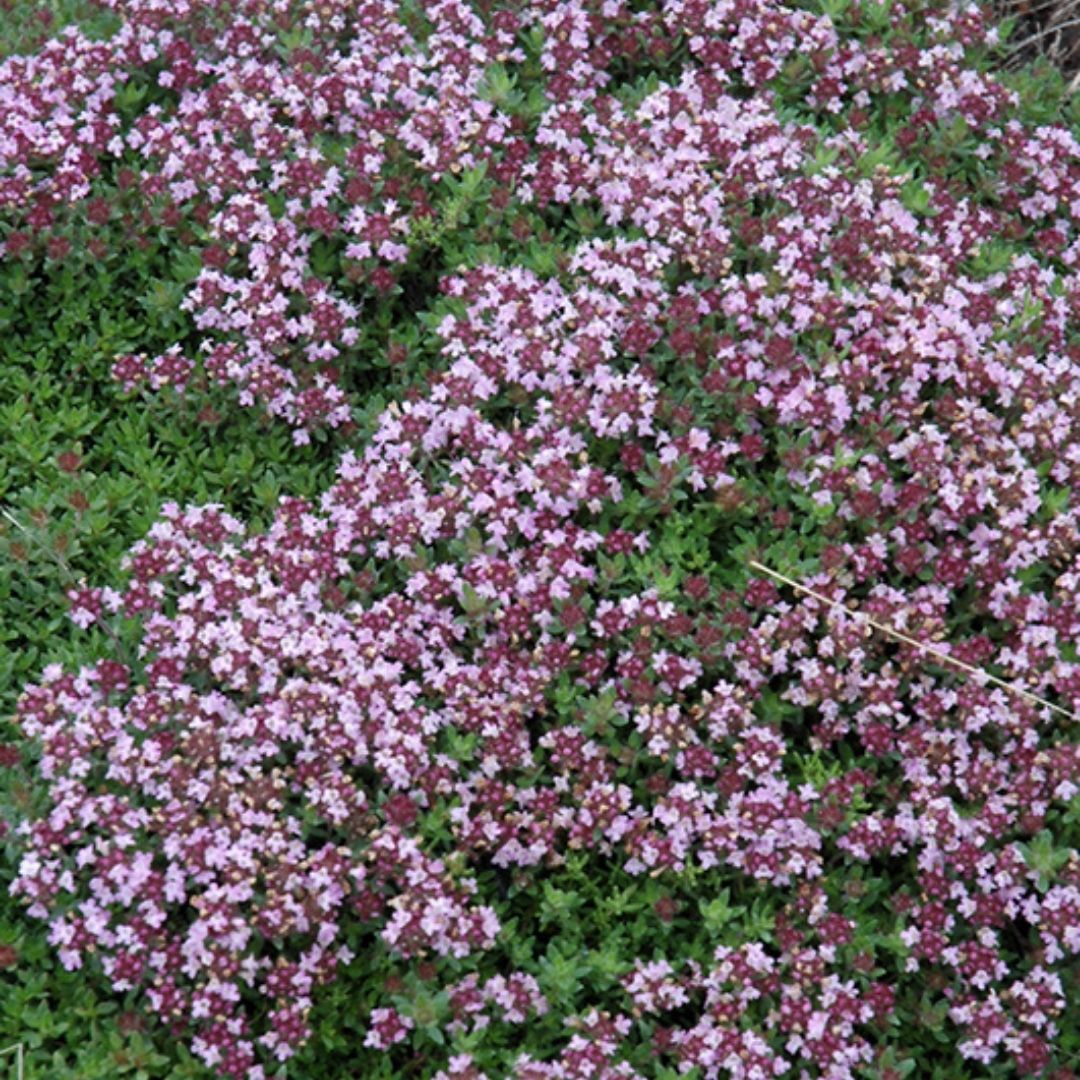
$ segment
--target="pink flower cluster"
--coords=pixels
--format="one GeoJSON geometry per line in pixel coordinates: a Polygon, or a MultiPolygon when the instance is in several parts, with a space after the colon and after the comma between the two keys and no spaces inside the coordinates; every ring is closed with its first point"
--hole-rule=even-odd
{"type": "MultiPolygon", "coordinates": [[[[122,31],[105,43],[93,44],[72,30],[29,61],[16,57],[0,66],[11,132],[0,130],[1,210],[28,207],[26,223],[36,231],[50,226],[64,205],[88,198],[106,160],[139,161],[129,180],[145,198],[164,205],[166,218],[200,224],[202,267],[183,304],[203,336],[206,372],[216,381],[238,386],[242,403],[260,403],[295,426],[301,442],[312,427],[347,423],[350,413],[344,393],[330,373],[357,340],[363,300],[346,295],[364,280],[382,294],[394,285],[394,269],[408,261],[410,230],[432,212],[431,185],[442,176],[487,165],[498,149],[513,157],[524,144],[510,137],[510,120],[481,95],[481,82],[488,66],[524,58],[513,38],[523,19],[509,10],[483,22],[467,5],[451,0],[425,6],[426,31],[422,40],[402,22],[395,3],[247,4],[245,12],[224,18],[214,4],[181,0],[167,3],[109,3],[126,17],[122,31]],[[119,120],[126,86],[135,73],[144,73],[173,99],[172,107],[150,106],[128,126],[119,120]],[[321,238],[339,244],[348,281],[331,281],[312,268],[312,246],[321,238]],[[301,29],[311,37],[345,43],[325,50],[281,47],[281,34],[301,29]]],[[[158,359],[150,362],[152,387],[185,383],[190,370],[158,359]]],[[[128,387],[141,373],[123,361],[115,374],[128,387]]],[[[494,166],[491,175],[506,182],[507,167],[494,166]]]]}
{"type": "MultiPolygon", "coordinates": [[[[768,86],[797,55],[811,58],[804,106],[826,117],[852,106],[864,115],[875,93],[915,91],[911,143],[932,126],[959,116],[984,137],[984,156],[1007,163],[1000,199],[1027,219],[1052,219],[1041,235],[1056,252],[1068,245],[1055,217],[1067,187],[1053,177],[1076,145],[1063,129],[1020,130],[999,120],[1012,98],[992,80],[964,67],[964,54],[990,34],[974,9],[946,12],[932,22],[936,46],[920,49],[840,36],[829,18],[764,0],[669,2],[638,12],[624,0],[552,2],[479,13],[454,0],[424,6],[424,27],[401,18],[400,4],[250,2],[229,16],[201,0],[129,4],[108,0],[125,21],[114,38],[95,44],[71,29],[32,58],[14,57],[0,66],[7,108],[0,136],[0,207],[18,224],[4,245],[10,255],[23,250],[31,236],[59,229],[72,213],[93,226],[108,222],[102,170],[123,162],[122,185],[137,190],[177,240],[198,246],[203,265],[183,304],[201,336],[206,373],[293,425],[301,442],[313,427],[347,425],[351,409],[339,375],[362,331],[364,303],[391,290],[413,251],[417,225],[437,215],[435,187],[441,178],[479,169],[526,201],[602,200],[607,221],[665,238],[698,273],[724,274],[739,204],[774,197],[796,202],[800,226],[779,223],[768,239],[786,274],[795,250],[785,233],[795,226],[813,245],[842,218],[851,221],[823,250],[860,249],[860,218],[893,260],[904,256],[909,215],[884,206],[877,226],[874,202],[829,190],[828,170],[814,178],[800,175],[815,129],[782,124],[768,86]],[[521,37],[539,32],[542,87],[549,103],[533,133],[492,99],[486,78],[493,64],[508,69],[527,60],[521,37]],[[692,59],[679,82],[628,113],[611,89],[613,64],[667,58],[682,41],[692,59]],[[162,98],[126,122],[127,95],[146,96],[148,84],[162,98]],[[334,253],[329,271],[314,255],[328,244],[334,253]],[[284,45],[300,30],[319,46],[284,45]],[[748,103],[731,88],[742,85],[756,91],[748,103]]],[[[187,367],[154,362],[152,385],[185,384],[187,367]]],[[[856,124],[823,152],[855,152],[856,124]]],[[[818,305],[799,298],[794,313],[797,327],[818,305]]],[[[54,241],[67,253],[72,241],[61,231],[54,241]]],[[[125,386],[139,373],[120,366],[125,386]]]]}
{"type": "MultiPolygon", "coordinates": [[[[493,945],[500,923],[474,896],[475,884],[425,853],[411,830],[423,812],[444,804],[465,861],[525,868],[557,864],[566,847],[618,854],[630,875],[723,865],[776,886],[812,885],[811,933],[830,933],[825,954],[793,952],[824,994],[783,1043],[844,1075],[868,1054],[847,1028],[875,1014],[842,978],[817,971],[845,938],[819,882],[830,850],[857,862],[914,853],[924,894],[898,898],[910,971],[927,959],[946,964],[972,1001],[951,1014],[975,1034],[964,1045],[982,1054],[978,1007],[1004,975],[996,926],[1019,917],[1045,929],[1048,958],[1064,958],[1080,944],[1043,911],[1077,902],[1076,881],[1044,897],[1008,832],[1037,830],[1048,807],[1076,794],[1077,747],[1042,747],[1040,712],[973,683],[943,691],[909,650],[893,660],[857,617],[828,617],[816,600],[787,605],[758,590],[765,610],[745,636],[714,655],[739,681],[707,681],[704,662],[677,643],[712,619],[650,594],[624,594],[598,571],[597,556],[624,543],[578,523],[621,498],[621,480],[588,461],[588,447],[621,417],[624,437],[664,461],[687,488],[727,489],[737,446],[657,429],[658,382],[641,364],[620,371],[607,360],[634,321],[659,316],[664,248],[642,242],[587,245],[572,258],[569,287],[516,270],[476,269],[446,283],[464,312],[443,322],[447,366],[425,396],[387,409],[367,450],[347,457],[319,507],[287,500],[267,533],[252,536],[218,508],[171,509],[129,556],[130,583],[122,594],[82,597],[80,612],[109,609],[143,619],[146,680],[130,692],[131,672],[110,660],[71,676],[52,668],[19,707],[25,733],[41,740],[54,809],[22,831],[29,847],[16,888],[44,915],[69,967],[94,950],[117,989],[145,984],[152,1009],[194,1026],[193,1047],[225,1075],[255,1075],[259,1041],[283,1058],[290,1046],[247,1025],[244,988],[301,1009],[341,960],[340,921],[351,913],[376,924],[384,941],[403,956],[463,955],[493,945]],[[870,760],[902,757],[898,783],[861,766],[815,786],[789,778],[790,738],[753,705],[775,675],[786,675],[786,699],[821,716],[810,738],[818,752],[854,732],[870,760]],[[622,751],[571,722],[553,722],[535,744],[528,723],[546,712],[545,691],[565,672],[586,692],[606,692],[644,738],[633,760],[649,779],[642,789],[621,780],[622,751]],[[479,737],[470,758],[447,755],[440,735],[452,729],[479,737]],[[490,418],[514,387],[528,394],[509,424],[490,418]],[[181,905],[197,915],[181,933],[170,928],[169,911],[181,905]],[[251,950],[254,930],[279,950],[278,959],[251,950]],[[955,799],[978,800],[980,813],[960,815],[955,799]],[[542,763],[548,779],[525,784],[518,780],[542,763]],[[855,790],[875,808],[851,815],[855,790]],[[316,826],[332,838],[314,847],[305,837],[316,826]]],[[[670,1053],[709,1068],[745,1052],[774,1068],[769,1030],[721,1029],[711,1003],[703,1024],[671,1034],[670,1053]]],[[[948,593],[931,584],[908,592],[875,585],[864,605],[875,617],[932,637],[942,623],[948,593]]],[[[640,1009],[692,990],[647,966],[627,984],[640,1009]]],[[[382,1013],[371,1030],[378,1046],[405,1036],[382,1013]]],[[[605,1040],[577,1036],[566,1053],[599,1054],[605,1040]]],[[[1058,658],[1044,677],[1075,675],[1075,667],[1058,658]]],[[[548,1075],[523,1062],[521,1076],[548,1075]]]]}
{"type": "MultiPolygon", "coordinates": [[[[648,379],[617,375],[601,357],[643,299],[598,291],[592,277],[643,257],[643,245],[592,246],[578,257],[582,282],[573,293],[519,271],[477,270],[447,287],[470,304],[466,318],[445,325],[451,364],[429,398],[389,409],[365,453],[347,456],[320,508],[286,500],[267,534],[245,538],[241,524],[216,508],[171,509],[127,558],[131,581],[123,593],[78,597],[83,622],[109,609],[143,619],[146,680],[130,695],[130,671],[110,660],[71,676],[51,667],[19,706],[23,731],[42,742],[41,774],[51,785],[54,810],[23,830],[29,846],[15,888],[40,916],[52,912],[51,934],[69,968],[94,951],[118,990],[146,984],[149,1005],[165,1019],[187,1017],[195,1028],[194,1049],[225,1075],[257,1075],[256,1041],[245,1018],[243,987],[301,1008],[341,960],[340,919],[349,912],[379,923],[383,940],[401,954],[463,955],[492,944],[500,926],[491,909],[473,901],[474,884],[426,854],[409,831],[419,811],[456,794],[466,811],[462,839],[480,818],[467,814],[475,794],[505,766],[524,765],[532,758],[526,722],[553,678],[574,663],[574,649],[550,629],[557,611],[581,596],[596,576],[593,557],[602,537],[570,520],[619,496],[618,481],[583,461],[590,419],[571,406],[595,384],[598,400],[628,385],[640,401],[640,430],[648,430],[648,379]],[[422,546],[435,551],[475,530],[481,536],[474,557],[417,566],[388,594],[353,568],[357,560],[373,557],[391,576],[422,546]],[[547,387],[554,405],[506,429],[484,417],[483,402],[510,384],[547,387]],[[440,751],[439,733],[451,727],[483,736],[478,772],[440,751]],[[171,928],[168,913],[179,904],[197,915],[181,933],[171,928]],[[280,963],[254,950],[254,932],[280,946],[280,963]],[[539,346],[538,329],[563,326],[558,348],[539,346]],[[476,604],[489,610],[466,630],[455,613],[476,604]],[[316,826],[334,839],[311,848],[305,837],[316,826]],[[142,848],[161,843],[161,866],[142,848]],[[377,781],[359,784],[356,771],[373,770],[377,781]],[[194,689],[196,671],[213,687],[194,689]]],[[[635,622],[661,617],[656,602],[626,602],[635,622]]],[[[606,424],[603,406],[591,423],[606,424]]]]}
{"type": "MultiPolygon", "coordinates": [[[[585,852],[640,880],[720,871],[778,898],[770,936],[717,947],[708,965],[660,956],[628,958],[621,1011],[583,1010],[555,1060],[517,1059],[519,1079],[638,1076],[623,1051],[649,1029],[656,1058],[708,1078],[806,1073],[842,1080],[868,1065],[897,990],[877,963],[888,952],[910,979],[938,978],[962,1056],[1037,1074],[1053,1057],[1065,970],[1080,950],[1080,861],[1067,851],[1048,880],[1034,841],[1078,791],[1080,752],[1053,713],[991,686],[933,673],[922,653],[870,632],[865,614],[1078,712],[1080,665],[1066,647],[1080,637],[1080,356],[1068,329],[1080,310],[1077,142],[1065,129],[1026,130],[1010,117],[1011,95],[963,59],[987,32],[975,8],[937,13],[923,51],[840,33],[829,18],[769,0],[673,0],[642,13],[623,1],[550,0],[481,17],[452,1],[425,7],[426,32],[402,24],[395,4],[250,5],[220,32],[214,7],[159,0],[131,6],[126,30],[103,47],[73,37],[1,72],[28,134],[0,143],[14,180],[2,199],[52,212],[86,196],[82,160],[64,147],[72,107],[97,152],[142,157],[142,189],[202,218],[211,238],[186,303],[204,339],[205,372],[305,431],[349,419],[349,400],[329,369],[348,362],[366,299],[312,269],[313,246],[336,236],[365,279],[406,262],[414,221],[428,215],[432,180],[481,165],[531,211],[600,212],[604,226],[565,254],[558,274],[482,263],[442,278],[439,369],[380,415],[369,443],[343,456],[335,484],[315,503],[286,498],[266,532],[253,533],[218,507],[172,507],[128,557],[123,591],[80,589],[72,597],[75,620],[141,619],[140,671],[107,659],[73,674],[51,666],[18,707],[23,732],[40,743],[49,810],[18,828],[25,850],[15,885],[72,969],[94,955],[116,990],[134,990],[221,1075],[258,1080],[304,1042],[313,995],[352,958],[345,930],[361,924],[404,961],[470,961],[505,934],[476,872],[489,867],[535,877],[585,852]],[[735,512],[744,504],[779,531],[824,538],[813,587],[863,614],[784,597],[766,580],[723,594],[701,573],[672,593],[630,575],[680,506],[735,512]],[[874,164],[864,115],[878,96],[912,93],[911,152],[960,116],[1000,178],[984,192],[874,164]],[[520,37],[537,32],[547,101],[530,139],[482,95],[488,66],[524,62],[520,37]],[[116,130],[107,79],[133,64],[151,64],[176,101],[116,130]],[[909,867],[881,903],[897,930],[862,936],[850,913],[868,882],[899,863],[909,867]],[[635,98],[613,92],[611,69],[643,56],[660,61],[685,45],[684,65],[635,98]],[[774,79],[793,64],[808,82],[797,122],[781,104],[774,79]],[[278,33],[299,25],[332,45],[280,54],[278,33]],[[454,852],[436,855],[422,825],[444,818],[454,852]],[[76,57],[79,79],[54,85],[55,54],[76,57]],[[558,706],[558,687],[570,686],[580,707],[558,706]],[[1002,244],[1002,266],[979,267],[1002,244]]],[[[545,1015],[550,1002],[531,972],[457,976],[448,988],[451,1036],[545,1015]]],[[[192,365],[178,351],[117,361],[122,381],[184,384],[192,365]]],[[[413,1038],[414,1018],[382,1004],[371,1013],[367,1046],[386,1051],[413,1038]]],[[[453,1051],[440,1079],[481,1080],[475,1057],[453,1051]]]]}
{"type": "Polygon", "coordinates": [[[514,971],[510,976],[495,975],[482,984],[474,972],[447,989],[454,1018],[447,1030],[478,1030],[488,1026],[494,1017],[504,1023],[523,1024],[532,1016],[543,1016],[548,1010],[549,1006],[534,977],[514,971]]]}

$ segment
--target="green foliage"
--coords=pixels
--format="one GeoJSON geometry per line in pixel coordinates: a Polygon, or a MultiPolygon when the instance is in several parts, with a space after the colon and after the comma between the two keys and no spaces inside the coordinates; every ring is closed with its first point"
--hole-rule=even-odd
{"type": "Polygon", "coordinates": [[[119,24],[119,19],[112,13],[104,9],[92,0],[50,0],[46,3],[36,0],[4,0],[0,5],[0,59],[8,55],[31,53],[44,40],[66,26],[75,25],[91,38],[98,39],[110,36],[119,24]]]}
{"type": "Polygon", "coordinates": [[[106,269],[82,276],[77,290],[61,271],[33,275],[31,289],[18,287],[28,276],[22,265],[0,265],[0,423],[6,435],[0,460],[0,691],[0,713],[10,713],[17,690],[48,660],[75,661],[73,629],[66,618],[65,590],[83,578],[108,579],[117,572],[120,557],[152,524],[165,500],[181,503],[219,502],[255,522],[266,522],[280,494],[316,495],[333,475],[333,453],[293,446],[289,433],[253,414],[241,412],[213,393],[125,398],[108,374],[117,353],[161,349],[173,338],[174,322],[148,320],[139,308],[162,282],[153,281],[145,294],[120,286],[106,269]]]}

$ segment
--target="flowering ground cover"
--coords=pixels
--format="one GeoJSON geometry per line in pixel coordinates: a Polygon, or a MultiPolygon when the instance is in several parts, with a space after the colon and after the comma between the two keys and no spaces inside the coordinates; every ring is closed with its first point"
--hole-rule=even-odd
{"type": "Polygon", "coordinates": [[[4,319],[3,667],[12,716],[0,747],[5,853],[0,1034],[28,1044],[30,1076],[550,1078],[1071,1077],[1080,1059],[1076,1001],[1080,936],[1080,509],[1079,113],[1057,79],[996,72],[1004,33],[980,6],[843,0],[544,0],[538,3],[107,0],[71,11],[81,22],[0,62],[0,318],[4,319]],[[870,628],[870,618],[1025,691],[1025,697],[870,628]],[[779,587],[750,561],[777,568],[835,603],[779,587]]]}

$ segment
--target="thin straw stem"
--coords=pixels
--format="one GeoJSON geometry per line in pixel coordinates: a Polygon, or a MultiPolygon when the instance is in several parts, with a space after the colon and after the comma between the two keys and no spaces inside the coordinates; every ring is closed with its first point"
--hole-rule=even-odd
{"type": "Polygon", "coordinates": [[[941,662],[953,665],[968,674],[990,682],[1013,694],[1074,720],[1080,720],[1079,716],[1030,692],[963,661],[938,648],[920,641],[875,620],[853,608],[830,598],[755,560],[750,560],[748,565],[778,581],[832,607],[841,609],[864,620],[869,626],[901,642],[933,656],[941,662]]]}
{"type": "MultiPolygon", "coordinates": [[[[76,584],[80,581],[71,567],[63,557],[50,546],[42,542],[6,508],[0,508],[0,515],[7,519],[9,523],[19,530],[35,545],[46,552],[60,568],[70,583],[76,584]]],[[[131,660],[129,651],[112,627],[104,618],[99,618],[97,622],[121,654],[130,664],[131,660]]]]}

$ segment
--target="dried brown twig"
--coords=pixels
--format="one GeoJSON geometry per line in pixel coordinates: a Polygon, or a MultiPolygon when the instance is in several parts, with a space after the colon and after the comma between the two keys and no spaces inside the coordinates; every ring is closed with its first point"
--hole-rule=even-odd
{"type": "Polygon", "coordinates": [[[994,0],[993,9],[999,20],[1015,20],[1015,26],[1010,40],[1005,43],[1005,67],[1013,69],[1042,59],[1055,66],[1070,80],[1068,93],[1075,92],[1080,86],[1080,0],[994,0]]]}
{"type": "Polygon", "coordinates": [[[935,658],[938,662],[952,666],[979,681],[987,681],[1034,704],[1042,706],[1074,720],[1080,720],[1080,716],[1025,689],[991,674],[964,661],[937,647],[918,640],[870,617],[857,609],[829,597],[755,560],[750,560],[749,566],[782,583],[831,607],[840,609],[862,620],[867,625],[888,636],[935,658]]]}

